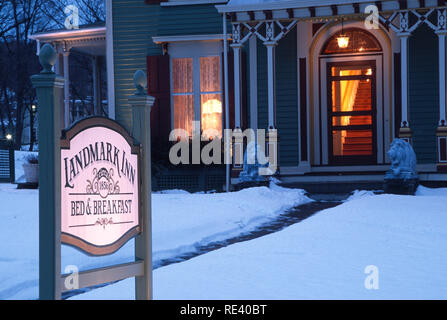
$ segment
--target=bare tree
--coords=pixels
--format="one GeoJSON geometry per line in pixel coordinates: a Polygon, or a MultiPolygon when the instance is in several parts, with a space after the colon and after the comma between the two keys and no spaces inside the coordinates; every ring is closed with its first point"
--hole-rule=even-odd
{"type": "Polygon", "coordinates": [[[54,29],[60,29],[64,27],[64,23],[67,16],[64,10],[67,5],[74,5],[78,7],[79,11],[80,24],[86,24],[101,23],[105,21],[104,0],[0,0],[0,75],[0,112],[1,132],[4,133],[14,127],[15,146],[19,149],[22,141],[23,121],[25,112],[32,112],[31,107],[35,99],[35,92],[32,87],[29,79],[31,75],[39,71],[38,60],[35,55],[36,49],[36,43],[29,38],[31,34],[54,29]]]}
{"type": "Polygon", "coordinates": [[[46,15],[51,22],[53,27],[58,28],[63,28],[65,20],[67,16],[65,12],[65,8],[69,5],[73,5],[78,8],[79,12],[79,19],[81,25],[85,25],[103,23],[105,22],[105,13],[104,0],[49,0],[47,10],[44,11],[46,15]]]}

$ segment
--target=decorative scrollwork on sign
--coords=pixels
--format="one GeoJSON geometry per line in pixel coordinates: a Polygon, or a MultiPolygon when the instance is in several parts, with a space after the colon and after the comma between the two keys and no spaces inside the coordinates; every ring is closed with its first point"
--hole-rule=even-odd
{"type": "Polygon", "coordinates": [[[87,180],[86,194],[90,194],[99,195],[103,198],[107,198],[108,195],[113,194],[119,194],[120,192],[119,181],[115,182],[113,178],[114,172],[112,168],[108,170],[106,168],[102,168],[98,170],[95,167],[93,170],[93,180],[87,180]]]}
{"type": "Polygon", "coordinates": [[[103,227],[104,230],[106,226],[110,224],[110,225],[114,224],[113,219],[111,218],[98,218],[96,222],[95,221],[95,225],[99,225],[103,227]]]}

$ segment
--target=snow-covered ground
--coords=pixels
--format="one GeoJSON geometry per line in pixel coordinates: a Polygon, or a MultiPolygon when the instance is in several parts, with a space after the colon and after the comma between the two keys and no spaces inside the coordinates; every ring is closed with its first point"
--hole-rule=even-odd
{"type": "MultiPolygon", "coordinates": [[[[197,245],[204,245],[211,242],[228,238],[247,232],[285,212],[293,206],[310,201],[304,194],[303,190],[282,188],[272,184],[271,188],[263,187],[246,189],[238,192],[213,194],[191,194],[184,191],[175,191],[153,194],[152,200],[154,265],[161,259],[175,257],[184,252],[193,252],[197,245]]],[[[38,190],[17,190],[13,184],[0,184],[1,223],[0,228],[0,293],[0,299],[37,299],[38,293],[38,190]]],[[[115,254],[104,257],[89,257],[71,247],[62,246],[62,273],[68,265],[76,265],[80,270],[133,261],[134,241],[130,241],[115,254]]]]}
{"type": "MultiPolygon", "coordinates": [[[[167,266],[154,271],[154,299],[447,299],[447,189],[431,189],[420,187],[416,196],[374,195],[369,192],[358,192],[342,205],[321,212],[301,222],[276,233],[246,242],[239,243],[205,254],[184,262],[167,266]],[[369,279],[376,275],[378,289],[367,289],[364,282],[371,283],[369,279]]],[[[76,299],[132,299],[134,287],[132,278],[73,298],[76,299]]]]}

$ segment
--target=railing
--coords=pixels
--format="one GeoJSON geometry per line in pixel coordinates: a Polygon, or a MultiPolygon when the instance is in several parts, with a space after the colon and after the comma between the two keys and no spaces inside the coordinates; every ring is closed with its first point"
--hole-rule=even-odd
{"type": "MultiPolygon", "coordinates": [[[[69,113],[70,123],[73,123],[84,118],[91,116],[96,114],[95,109],[93,105],[90,101],[85,102],[87,103],[80,103],[70,104],[70,111],[69,113]]],[[[107,116],[107,101],[103,101],[100,106],[100,107],[98,111],[98,115],[102,115],[107,116]]]]}
{"type": "Polygon", "coordinates": [[[15,178],[14,156],[14,151],[11,147],[7,149],[0,149],[0,182],[14,182],[15,178]]]}

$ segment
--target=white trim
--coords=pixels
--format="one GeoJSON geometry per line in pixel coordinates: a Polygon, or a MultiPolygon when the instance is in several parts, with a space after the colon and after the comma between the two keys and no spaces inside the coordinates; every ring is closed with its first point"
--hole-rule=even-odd
{"type": "Polygon", "coordinates": [[[408,42],[409,34],[400,35],[401,44],[401,127],[409,127],[408,114],[408,107],[409,109],[408,100],[408,61],[409,53],[408,46],[408,42]],[[404,124],[405,121],[405,126],[404,124]]]}
{"type": "MultiPolygon", "coordinates": [[[[159,44],[177,42],[201,41],[221,41],[225,38],[223,34],[200,34],[198,35],[184,35],[162,36],[156,36],[152,37],[153,42],[157,44],[159,44]]],[[[231,35],[227,35],[227,40],[231,40],[231,35]]]]}
{"type": "Polygon", "coordinates": [[[107,78],[107,93],[108,113],[108,117],[115,120],[115,88],[114,79],[115,81],[114,72],[114,57],[113,34],[113,21],[112,0],[106,0],[106,56],[107,78]]]}
{"type": "MultiPolygon", "coordinates": [[[[102,26],[100,27],[93,27],[67,30],[65,29],[53,31],[42,33],[34,34],[30,36],[30,39],[43,42],[62,40],[68,41],[79,40],[83,40],[91,38],[101,38],[105,37],[107,33],[107,26],[102,26]]],[[[107,4],[108,2],[111,0],[107,0],[107,4]]]]}
{"type": "Polygon", "coordinates": [[[439,107],[440,116],[439,121],[439,125],[446,125],[445,120],[446,122],[446,89],[447,91],[446,82],[446,33],[444,32],[442,33],[438,33],[438,37],[439,59],[439,107]]]}
{"type": "Polygon", "coordinates": [[[167,2],[162,2],[161,1],[160,6],[168,6],[166,7],[173,6],[194,5],[203,4],[214,4],[225,3],[228,1],[226,0],[170,0],[167,2]]]}
{"type": "MultiPolygon", "coordinates": [[[[185,58],[191,58],[193,61],[193,73],[194,117],[194,121],[201,121],[201,106],[200,75],[200,57],[218,56],[222,67],[222,62],[223,42],[214,43],[216,42],[196,42],[192,41],[190,42],[172,43],[169,48],[170,68],[170,83],[171,93],[170,97],[171,105],[171,130],[174,130],[174,104],[173,97],[180,94],[173,94],[172,59],[185,58]]],[[[220,78],[221,84],[221,91],[215,93],[221,94],[223,99],[223,93],[222,74],[220,78]]],[[[224,124],[224,115],[222,115],[222,124],[224,124]]]]}
{"type": "MultiPolygon", "coordinates": [[[[343,7],[344,14],[350,14],[354,13],[353,3],[359,3],[361,12],[368,5],[375,5],[375,1],[367,0],[321,0],[316,3],[312,3],[308,0],[290,0],[286,1],[274,1],[261,3],[257,2],[251,4],[235,5],[215,5],[219,13],[230,12],[238,12],[255,11],[272,10],[276,11],[290,9],[295,9],[300,12],[312,6],[316,8],[317,16],[323,15],[326,11],[331,12],[330,7],[331,5],[335,5],[339,6],[339,12],[341,12],[343,7]],[[318,14],[319,10],[323,14],[318,14]],[[323,10],[327,8],[329,10],[323,10]]],[[[381,1],[383,11],[392,10],[399,10],[399,1],[395,0],[388,0],[386,1],[381,1]]],[[[408,1],[407,7],[410,9],[420,8],[420,5],[418,1],[408,1]]],[[[437,0],[425,0],[425,7],[438,7],[437,0]]],[[[306,12],[305,14],[310,17],[310,13],[306,12]]]]}
{"type": "Polygon", "coordinates": [[[268,104],[268,128],[276,128],[276,73],[275,69],[276,65],[275,58],[275,48],[277,44],[276,42],[265,42],[264,44],[267,48],[267,78],[268,90],[267,94],[268,104]]]}
{"type": "Polygon", "coordinates": [[[235,107],[234,105],[235,111],[235,128],[241,128],[241,84],[242,86],[241,77],[241,45],[237,44],[230,45],[233,49],[234,59],[234,97],[235,107]]]}
{"type": "MultiPolygon", "coordinates": [[[[377,163],[384,163],[384,147],[383,142],[384,132],[387,125],[384,120],[384,100],[383,80],[388,77],[383,77],[383,52],[379,55],[370,55],[366,54],[360,56],[356,55],[348,59],[346,57],[340,58],[335,57],[327,58],[323,58],[320,60],[321,64],[321,106],[327,105],[327,84],[326,65],[331,62],[358,61],[372,60],[375,61],[376,73],[376,131],[377,163]],[[382,128],[379,124],[383,124],[382,128]]],[[[323,134],[322,138],[323,164],[327,165],[329,156],[328,151],[328,135],[323,133],[328,132],[327,124],[328,122],[327,108],[322,108],[321,125],[323,134]]],[[[387,114],[390,112],[385,112],[387,114]]]]}
{"type": "Polygon", "coordinates": [[[257,74],[257,39],[256,34],[249,39],[249,60],[250,64],[249,69],[250,91],[250,127],[255,130],[258,128],[258,98],[257,93],[258,95],[257,74]]]}

